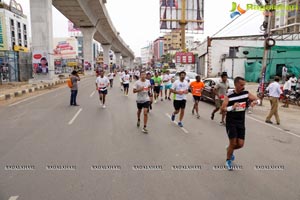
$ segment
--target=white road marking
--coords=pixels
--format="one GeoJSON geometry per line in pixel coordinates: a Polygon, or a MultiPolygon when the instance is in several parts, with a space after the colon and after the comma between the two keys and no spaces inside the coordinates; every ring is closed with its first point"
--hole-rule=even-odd
{"type": "MultiPolygon", "coordinates": [[[[189,132],[183,127],[181,127],[181,129],[184,133],[188,134],[189,132]]],[[[171,114],[170,116],[167,112],[166,115],[170,120],[171,116],[171,114]]],[[[173,123],[177,125],[178,125],[178,121],[177,123],[174,119],[173,123]]]]}
{"type": "Polygon", "coordinates": [[[75,120],[78,116],[82,110],[82,108],[80,108],[74,116],[69,122],[69,123],[67,124],[72,125],[75,120]]]}
{"type": "Polygon", "coordinates": [[[11,200],[17,200],[19,196],[12,196],[8,199],[11,200]]]}
{"type": "Polygon", "coordinates": [[[300,138],[300,135],[294,133],[290,131],[287,131],[281,128],[274,126],[270,124],[264,123],[266,122],[261,121],[249,116],[246,116],[249,118],[255,121],[265,125],[271,127],[280,131],[291,135],[296,137],[300,138]]]}
{"type": "Polygon", "coordinates": [[[96,91],[93,91],[90,96],[90,98],[92,98],[96,91]]]}

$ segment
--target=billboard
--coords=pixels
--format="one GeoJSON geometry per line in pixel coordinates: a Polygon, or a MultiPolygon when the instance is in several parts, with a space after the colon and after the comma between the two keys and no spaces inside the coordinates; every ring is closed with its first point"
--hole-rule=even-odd
{"type": "Polygon", "coordinates": [[[3,14],[4,13],[0,13],[0,50],[8,50],[7,47],[8,49],[7,45],[6,30],[5,18],[3,14]]]}
{"type": "Polygon", "coordinates": [[[78,46],[76,38],[70,37],[72,38],[54,38],[54,47],[53,51],[54,55],[54,59],[75,59],[78,55],[78,46]]]}
{"type": "Polygon", "coordinates": [[[69,20],[68,23],[68,32],[70,36],[82,36],[82,34],[79,28],[75,27],[73,23],[69,20]]]}
{"type": "Polygon", "coordinates": [[[191,52],[177,52],[175,55],[175,63],[188,64],[194,64],[195,62],[195,57],[193,53],[191,52]]]}
{"type": "Polygon", "coordinates": [[[48,72],[48,56],[47,52],[42,51],[38,50],[34,50],[32,55],[33,71],[34,73],[39,74],[47,74],[48,72]]]}
{"type": "Polygon", "coordinates": [[[167,30],[180,29],[180,26],[179,21],[182,20],[182,13],[183,9],[182,2],[186,1],[185,2],[185,19],[187,23],[186,27],[185,28],[187,32],[197,32],[195,33],[203,32],[204,28],[204,0],[160,0],[160,29],[163,30],[167,30]]]}

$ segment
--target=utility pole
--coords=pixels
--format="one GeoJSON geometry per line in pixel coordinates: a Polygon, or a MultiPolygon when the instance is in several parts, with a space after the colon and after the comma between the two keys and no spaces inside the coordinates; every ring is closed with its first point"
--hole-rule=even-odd
{"type": "MultiPolygon", "coordinates": [[[[264,98],[265,84],[265,80],[267,64],[268,57],[270,48],[275,45],[275,41],[271,38],[269,37],[271,36],[272,20],[274,14],[274,10],[267,10],[263,13],[265,13],[265,18],[262,26],[265,30],[264,35],[265,38],[264,43],[264,51],[262,63],[261,78],[260,82],[260,86],[259,90],[261,94],[261,101],[260,106],[262,106],[263,98],[264,98]],[[273,44],[270,43],[273,42],[273,44]]],[[[273,5],[275,1],[275,5],[276,4],[276,0],[265,0],[267,6],[268,5],[273,5]]],[[[256,1],[259,6],[263,6],[260,0],[256,0],[256,1]]]]}
{"type": "Polygon", "coordinates": [[[185,35],[185,28],[187,24],[186,17],[186,0],[181,0],[182,4],[181,16],[181,20],[179,22],[181,29],[181,47],[183,52],[187,51],[186,50],[185,35]]]}

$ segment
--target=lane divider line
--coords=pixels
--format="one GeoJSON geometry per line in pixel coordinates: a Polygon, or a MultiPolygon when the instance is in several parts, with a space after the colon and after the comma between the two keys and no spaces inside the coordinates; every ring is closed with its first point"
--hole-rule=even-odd
{"type": "MultiPolygon", "coordinates": [[[[180,128],[184,133],[188,134],[189,133],[184,127],[180,127],[180,128]]],[[[167,113],[166,112],[166,115],[170,120],[171,116],[171,115],[167,113]]],[[[172,122],[178,126],[178,122],[176,122],[175,120],[172,122]]]]}
{"type": "Polygon", "coordinates": [[[73,123],[76,119],[82,110],[82,108],[80,108],[74,116],[69,122],[68,125],[72,125],[73,123]]]}
{"type": "Polygon", "coordinates": [[[93,91],[90,96],[91,99],[94,95],[96,91],[93,91]]]}
{"type": "Polygon", "coordinates": [[[255,121],[265,125],[271,127],[280,131],[296,137],[300,138],[300,135],[294,133],[290,131],[287,131],[281,128],[277,127],[273,126],[275,125],[268,124],[264,122],[261,121],[249,116],[246,116],[249,118],[255,121]]]}
{"type": "Polygon", "coordinates": [[[8,199],[11,200],[17,200],[19,196],[12,196],[8,199]]]}

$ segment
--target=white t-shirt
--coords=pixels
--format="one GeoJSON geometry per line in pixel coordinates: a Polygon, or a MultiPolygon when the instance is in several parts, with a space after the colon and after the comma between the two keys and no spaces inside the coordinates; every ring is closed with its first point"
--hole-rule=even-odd
{"type": "Polygon", "coordinates": [[[292,87],[291,82],[289,79],[288,81],[286,81],[283,87],[283,90],[289,90],[290,92],[291,88],[291,85],[292,87]]]}
{"type": "Polygon", "coordinates": [[[105,76],[102,78],[99,76],[98,78],[97,76],[96,83],[99,89],[99,90],[103,91],[108,89],[107,88],[109,84],[109,79],[106,77],[105,76]]]}
{"type": "Polygon", "coordinates": [[[109,80],[114,79],[114,73],[109,73],[108,75],[108,79],[111,79],[109,80]]]}
{"type": "Polygon", "coordinates": [[[163,85],[167,85],[171,84],[171,76],[167,74],[166,74],[164,75],[163,76],[163,81],[168,81],[163,83],[165,84],[163,85]]]}
{"type": "Polygon", "coordinates": [[[135,82],[135,84],[133,88],[135,89],[139,89],[143,88],[143,91],[137,93],[137,103],[144,103],[148,101],[150,101],[149,95],[148,93],[150,89],[151,85],[149,80],[145,80],[143,83],[141,80],[139,80],[135,82]]]}
{"type": "Polygon", "coordinates": [[[129,84],[130,80],[130,75],[129,74],[125,74],[122,76],[123,84],[129,84]]]}
{"type": "MultiPolygon", "coordinates": [[[[185,79],[182,83],[180,80],[176,80],[172,85],[172,89],[176,91],[187,91],[189,87],[189,85],[187,81],[185,79]]],[[[184,94],[180,95],[181,94],[174,94],[174,100],[186,100],[186,96],[188,95],[184,94]]]]}
{"type": "Polygon", "coordinates": [[[296,86],[297,82],[297,78],[295,76],[294,78],[292,77],[288,80],[291,81],[291,86],[296,86]]]}
{"type": "Polygon", "coordinates": [[[135,71],[135,73],[133,73],[137,76],[140,76],[140,72],[139,71],[135,71]]]}

